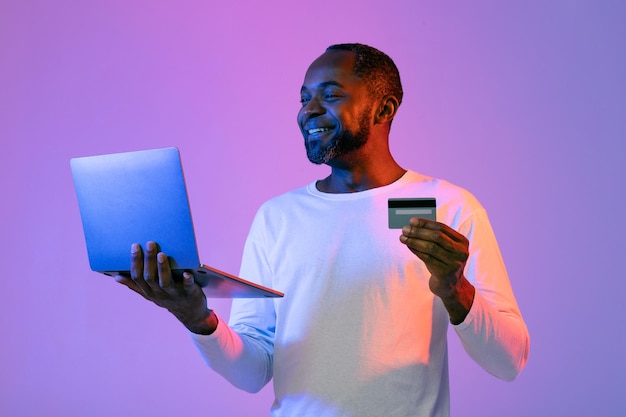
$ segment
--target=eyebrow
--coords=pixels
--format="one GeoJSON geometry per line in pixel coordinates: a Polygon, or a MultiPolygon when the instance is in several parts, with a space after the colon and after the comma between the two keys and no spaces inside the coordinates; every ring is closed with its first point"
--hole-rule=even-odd
{"type": "MultiPolygon", "coordinates": [[[[344,87],[341,83],[334,81],[324,81],[315,85],[315,88],[324,88],[328,86],[335,86],[343,88],[344,87]]],[[[307,87],[303,85],[300,90],[301,92],[310,90],[307,87]]]]}

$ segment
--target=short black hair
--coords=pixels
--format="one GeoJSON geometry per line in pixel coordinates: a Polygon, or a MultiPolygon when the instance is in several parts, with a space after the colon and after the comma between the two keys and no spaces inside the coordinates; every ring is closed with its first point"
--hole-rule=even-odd
{"type": "Polygon", "coordinates": [[[402,101],[403,93],[399,72],[394,62],[389,56],[377,49],[367,45],[356,43],[345,43],[341,44],[335,44],[328,47],[326,51],[335,50],[341,50],[354,52],[356,56],[353,72],[356,76],[362,79],[366,82],[373,97],[380,98],[390,94],[397,98],[399,105],[402,101]]]}

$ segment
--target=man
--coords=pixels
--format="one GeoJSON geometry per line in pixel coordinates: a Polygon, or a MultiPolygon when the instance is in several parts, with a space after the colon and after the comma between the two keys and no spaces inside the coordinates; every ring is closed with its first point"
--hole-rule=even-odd
{"type": "Polygon", "coordinates": [[[489,372],[507,381],[515,378],[527,362],[529,335],[516,303],[487,215],[476,199],[466,191],[448,183],[400,168],[389,152],[389,129],[403,97],[396,65],[382,52],[361,44],[333,45],[308,68],[302,88],[298,123],[304,137],[308,157],[313,163],[331,166],[329,177],[266,202],[257,213],[244,249],[241,277],[284,291],[284,299],[234,299],[229,325],[208,308],[204,294],[187,273],[182,283],[172,281],[167,258],[152,241],[144,252],[138,244],[131,248],[131,278],[118,277],[118,281],[172,312],[189,330],[206,363],[239,388],[255,393],[273,378],[275,396],[271,416],[449,416],[449,398],[446,333],[450,322],[470,356],[489,372]],[[438,222],[415,218],[399,232],[387,228],[387,198],[436,197],[438,222]]]}

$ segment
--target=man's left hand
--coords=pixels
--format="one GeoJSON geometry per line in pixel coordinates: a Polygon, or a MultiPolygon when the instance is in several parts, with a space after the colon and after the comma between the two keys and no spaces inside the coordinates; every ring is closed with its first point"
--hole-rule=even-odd
{"type": "Polygon", "coordinates": [[[431,275],[429,282],[430,290],[442,299],[450,315],[451,323],[457,324],[463,321],[469,310],[473,301],[475,288],[464,278],[464,268],[469,255],[469,243],[467,238],[445,224],[420,218],[412,218],[409,225],[405,226],[399,240],[408,247],[411,252],[424,262],[431,275]]]}

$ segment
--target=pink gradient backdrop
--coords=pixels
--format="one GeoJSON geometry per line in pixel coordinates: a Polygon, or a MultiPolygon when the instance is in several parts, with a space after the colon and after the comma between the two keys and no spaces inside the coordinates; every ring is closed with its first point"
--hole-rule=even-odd
{"type": "MultiPolygon", "coordinates": [[[[248,226],[261,201],[325,175],[327,170],[307,163],[295,121],[300,83],[308,65],[330,43],[359,41],[387,51],[400,67],[407,96],[392,130],[392,147],[402,165],[453,181],[473,191],[487,207],[532,337],[531,361],[517,381],[506,384],[486,374],[464,356],[453,333],[450,338],[453,416],[626,416],[623,396],[626,383],[624,299],[624,141],[626,137],[626,25],[626,3],[619,1],[479,1],[475,2],[395,1],[240,2],[160,1],[3,0],[0,6],[0,179],[2,188],[0,250],[3,271],[0,307],[0,416],[172,416],[264,416],[272,400],[271,387],[256,396],[237,391],[204,367],[185,331],[173,318],[106,278],[89,271],[69,167],[70,157],[175,145],[181,149],[203,258],[221,269],[237,271],[248,226]]],[[[212,305],[223,315],[228,315],[229,302],[217,301],[212,305]]]]}

